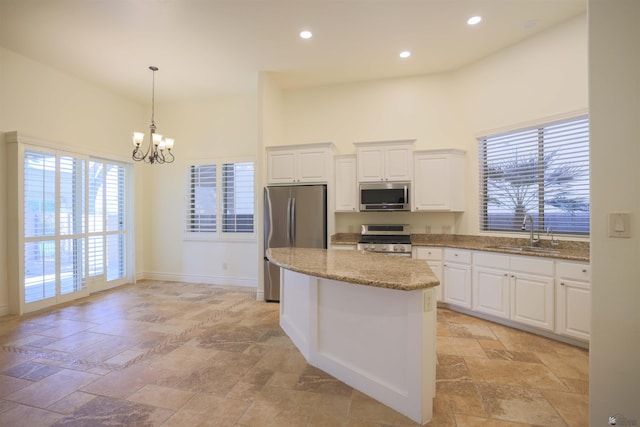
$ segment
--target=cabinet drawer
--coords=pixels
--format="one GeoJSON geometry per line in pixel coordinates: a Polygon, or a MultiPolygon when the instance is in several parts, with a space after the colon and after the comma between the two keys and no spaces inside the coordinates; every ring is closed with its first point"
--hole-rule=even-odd
{"type": "Polygon", "coordinates": [[[591,277],[590,272],[591,274],[590,264],[583,263],[563,262],[557,262],[557,275],[559,278],[590,282],[591,277]]]}
{"type": "Polygon", "coordinates": [[[552,260],[534,257],[520,256],[511,256],[510,259],[511,267],[511,271],[516,271],[520,272],[546,276],[554,276],[554,266],[555,262],[552,260]]]}
{"type": "Polygon", "coordinates": [[[498,254],[486,252],[475,252],[473,258],[473,262],[474,266],[481,266],[499,269],[508,270],[510,264],[508,255],[498,254]]]}
{"type": "Polygon", "coordinates": [[[431,260],[443,260],[443,248],[421,247],[416,247],[416,258],[420,259],[431,260]]]}
{"type": "Polygon", "coordinates": [[[461,263],[470,264],[471,262],[471,251],[466,250],[448,249],[444,249],[444,259],[445,261],[461,263]]]}

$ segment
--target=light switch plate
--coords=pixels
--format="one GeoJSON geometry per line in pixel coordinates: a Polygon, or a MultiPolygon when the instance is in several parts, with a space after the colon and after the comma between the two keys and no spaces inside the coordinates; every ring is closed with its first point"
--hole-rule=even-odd
{"type": "Polygon", "coordinates": [[[631,238],[631,212],[610,212],[608,216],[608,223],[609,237],[626,238],[631,238]]]}

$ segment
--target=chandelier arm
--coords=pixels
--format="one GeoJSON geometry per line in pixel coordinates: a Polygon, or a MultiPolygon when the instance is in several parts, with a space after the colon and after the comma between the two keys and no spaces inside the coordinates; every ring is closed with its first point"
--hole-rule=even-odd
{"type": "Polygon", "coordinates": [[[172,154],[170,149],[168,150],[167,151],[167,156],[168,160],[166,160],[166,163],[173,163],[175,159],[175,156],[172,154]],[[170,158],[168,157],[169,155],[170,157],[170,158]]]}

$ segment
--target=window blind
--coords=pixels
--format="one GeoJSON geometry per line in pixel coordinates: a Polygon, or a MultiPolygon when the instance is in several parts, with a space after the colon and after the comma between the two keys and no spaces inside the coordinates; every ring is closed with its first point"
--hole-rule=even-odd
{"type": "Polygon", "coordinates": [[[216,232],[217,228],[217,167],[214,163],[210,165],[193,165],[189,167],[187,181],[187,194],[188,196],[186,222],[186,232],[216,232]]]}
{"type": "Polygon", "coordinates": [[[479,139],[480,200],[480,229],[486,231],[521,231],[526,214],[532,217],[535,230],[542,232],[550,229],[557,233],[580,235],[589,235],[589,125],[587,116],[486,137],[479,139]]]}
{"type": "Polygon", "coordinates": [[[227,163],[223,164],[222,173],[222,190],[223,210],[222,231],[231,233],[248,232],[253,232],[254,226],[254,162],[243,162],[241,163],[227,163]]]}

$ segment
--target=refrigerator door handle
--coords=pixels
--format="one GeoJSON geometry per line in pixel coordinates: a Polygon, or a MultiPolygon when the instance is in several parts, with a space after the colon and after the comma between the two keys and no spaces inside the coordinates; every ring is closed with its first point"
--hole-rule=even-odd
{"type": "Polygon", "coordinates": [[[296,199],[292,198],[291,206],[292,206],[290,218],[291,236],[291,247],[295,247],[295,241],[296,219],[296,199]]]}
{"type": "Polygon", "coordinates": [[[293,199],[289,198],[287,203],[286,226],[286,239],[290,247],[292,246],[291,229],[291,220],[292,204],[292,200],[293,199]]]}

